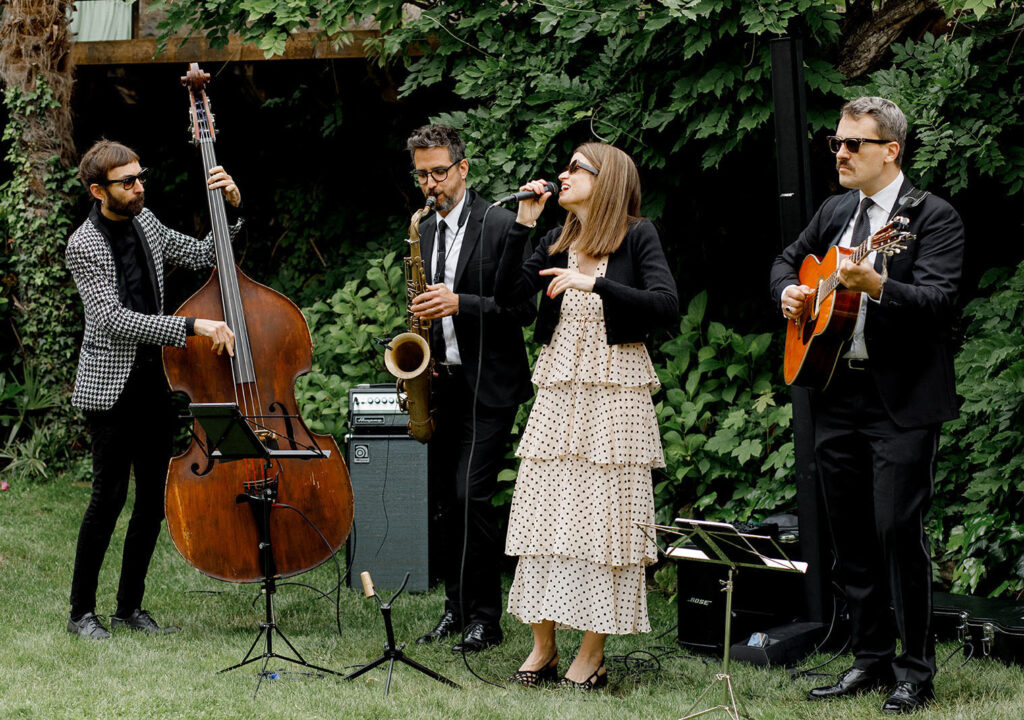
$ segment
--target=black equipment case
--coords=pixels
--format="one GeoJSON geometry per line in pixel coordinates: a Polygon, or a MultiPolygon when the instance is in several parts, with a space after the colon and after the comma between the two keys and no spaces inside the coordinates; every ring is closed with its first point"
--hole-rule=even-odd
{"type": "Polygon", "coordinates": [[[933,630],[938,640],[956,640],[964,644],[965,657],[992,657],[1008,664],[1012,663],[1024,665],[1024,603],[1012,600],[983,598],[937,592],[933,594],[933,630]]]}

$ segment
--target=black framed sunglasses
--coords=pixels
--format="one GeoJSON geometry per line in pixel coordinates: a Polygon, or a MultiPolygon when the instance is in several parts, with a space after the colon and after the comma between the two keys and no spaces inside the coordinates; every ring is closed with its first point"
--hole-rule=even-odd
{"type": "Polygon", "coordinates": [[[834,136],[827,137],[829,149],[836,155],[844,144],[848,150],[852,155],[858,153],[862,143],[881,144],[887,144],[895,141],[880,139],[851,137],[845,138],[834,136]]]}
{"type": "Polygon", "coordinates": [[[586,163],[582,163],[574,158],[565,169],[566,174],[571,175],[581,169],[595,176],[599,176],[599,171],[586,163]]]}
{"type": "Polygon", "coordinates": [[[426,184],[430,176],[438,183],[444,182],[447,178],[450,169],[460,162],[458,159],[445,168],[435,168],[429,171],[421,170],[415,170],[411,173],[414,179],[421,185],[426,184]]]}
{"type": "Polygon", "coordinates": [[[148,168],[142,168],[139,173],[121,178],[108,180],[98,184],[106,186],[116,183],[121,183],[123,189],[127,191],[134,187],[135,183],[144,179],[144,177],[148,171],[148,168]]]}

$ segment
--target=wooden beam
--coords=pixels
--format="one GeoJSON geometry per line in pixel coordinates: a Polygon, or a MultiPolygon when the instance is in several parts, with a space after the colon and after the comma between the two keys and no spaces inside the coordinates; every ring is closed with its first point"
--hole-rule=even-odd
{"type": "MultiPolygon", "coordinates": [[[[262,50],[251,44],[245,44],[237,37],[230,38],[226,47],[216,49],[211,48],[205,38],[192,37],[181,44],[181,39],[169,38],[165,50],[157,56],[157,42],[155,38],[146,38],[118,41],[86,42],[73,42],[71,50],[72,62],[76,65],[109,65],[236,61],[252,62],[267,60],[262,50]]],[[[283,54],[269,59],[279,60],[346,58],[366,58],[364,40],[380,36],[376,30],[351,30],[352,41],[338,49],[329,41],[309,33],[294,34],[289,37],[283,54]]]]}

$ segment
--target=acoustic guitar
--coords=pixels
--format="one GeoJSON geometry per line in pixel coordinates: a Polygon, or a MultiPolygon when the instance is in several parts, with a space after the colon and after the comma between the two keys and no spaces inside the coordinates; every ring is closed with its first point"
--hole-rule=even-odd
{"type": "Polygon", "coordinates": [[[862,292],[847,290],[839,284],[837,269],[845,257],[858,264],[873,252],[881,252],[889,257],[905,247],[915,236],[905,231],[910,222],[906,217],[897,216],[856,248],[831,247],[824,257],[809,255],[804,259],[798,274],[800,283],[813,288],[813,294],[806,300],[804,311],[798,319],[788,322],[784,358],[784,378],[786,383],[821,389],[827,387],[845,343],[852,337],[861,307],[862,292]]]}

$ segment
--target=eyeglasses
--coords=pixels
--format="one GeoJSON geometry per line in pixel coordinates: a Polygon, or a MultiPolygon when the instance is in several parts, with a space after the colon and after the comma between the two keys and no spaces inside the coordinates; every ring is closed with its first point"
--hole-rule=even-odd
{"type": "Polygon", "coordinates": [[[416,170],[412,171],[412,176],[418,183],[422,185],[427,183],[429,177],[431,177],[438,183],[444,182],[447,178],[449,170],[462,160],[456,160],[448,166],[444,168],[435,168],[429,171],[421,170],[416,170]]]}
{"type": "Polygon", "coordinates": [[[599,171],[591,166],[574,159],[573,159],[566,168],[565,171],[567,174],[571,175],[581,169],[595,176],[599,176],[599,171]]]}
{"type": "Polygon", "coordinates": [[[827,138],[830,151],[837,154],[844,144],[848,151],[853,154],[859,153],[861,143],[886,144],[896,141],[889,140],[868,138],[855,138],[857,137],[842,138],[835,136],[830,136],[827,138]]]}
{"type": "Polygon", "coordinates": [[[142,168],[139,173],[122,178],[107,180],[99,184],[105,186],[120,182],[124,190],[129,190],[133,188],[136,182],[142,180],[148,171],[148,168],[142,168]]]}

